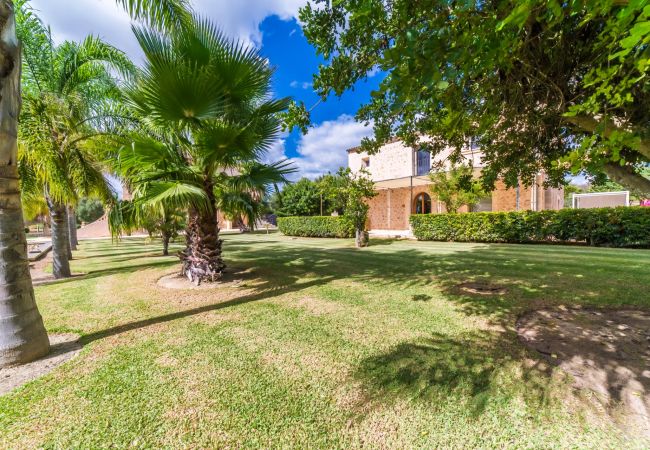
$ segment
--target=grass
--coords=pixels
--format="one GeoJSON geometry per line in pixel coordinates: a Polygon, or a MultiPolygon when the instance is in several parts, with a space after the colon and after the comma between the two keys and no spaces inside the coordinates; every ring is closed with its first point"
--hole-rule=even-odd
{"type": "Polygon", "coordinates": [[[89,275],[36,288],[37,300],[49,332],[79,332],[85,346],[80,356],[45,376],[0,399],[0,448],[100,448],[319,447],[418,447],[617,448],[644,445],[626,439],[582,397],[571,391],[570,381],[558,371],[547,367],[519,343],[513,325],[521,312],[548,305],[575,304],[606,306],[633,305],[650,308],[650,251],[551,246],[488,245],[379,240],[367,249],[355,250],[351,240],[293,239],[271,233],[225,236],[224,252],[230,266],[251,270],[240,285],[214,290],[180,291],[158,288],[155,280],[178,269],[176,258],[159,256],[161,244],[128,238],[117,246],[108,241],[83,241],[72,268],[89,275]],[[470,294],[458,288],[461,283],[485,280],[508,289],[505,294],[493,296],[470,294]]]}

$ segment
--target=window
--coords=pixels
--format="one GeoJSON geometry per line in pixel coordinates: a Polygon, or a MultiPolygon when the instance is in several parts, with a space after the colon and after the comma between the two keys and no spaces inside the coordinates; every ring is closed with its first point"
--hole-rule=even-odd
{"type": "Polygon", "coordinates": [[[365,157],[367,158],[362,158],[362,168],[369,168],[370,164],[370,160],[369,157],[365,157]]]}
{"type": "Polygon", "coordinates": [[[430,172],[431,168],[431,156],[430,152],[422,150],[418,150],[416,154],[416,176],[426,175],[430,172]]]}
{"type": "Polygon", "coordinates": [[[415,198],[414,203],[414,207],[413,209],[415,214],[431,214],[431,199],[429,195],[425,193],[419,193],[415,198]]]}

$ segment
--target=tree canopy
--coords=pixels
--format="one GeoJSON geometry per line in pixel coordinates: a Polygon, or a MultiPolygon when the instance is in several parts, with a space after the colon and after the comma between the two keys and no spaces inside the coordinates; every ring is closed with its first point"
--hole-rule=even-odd
{"type": "Polygon", "coordinates": [[[350,168],[340,168],[336,174],[328,174],[322,177],[319,182],[324,195],[330,202],[333,209],[337,210],[342,209],[344,216],[348,217],[354,225],[356,232],[356,243],[357,247],[368,246],[367,234],[365,232],[369,209],[368,200],[378,195],[374,188],[374,183],[369,176],[369,172],[362,170],[356,173],[352,172],[350,168]]]}
{"type": "MultiPolygon", "coordinates": [[[[342,93],[377,69],[386,76],[370,101],[358,110],[357,119],[374,123],[374,137],[363,140],[362,147],[372,152],[393,136],[436,153],[449,146],[454,150],[451,159],[457,163],[470,141],[481,146],[487,166],[482,174],[484,184],[491,187],[499,176],[511,187],[521,179],[529,183],[540,170],[545,170],[552,185],[564,184],[566,174],[583,172],[595,176],[603,174],[635,191],[650,193],[650,181],[638,172],[650,163],[650,85],[647,81],[650,69],[650,8],[645,0],[574,0],[566,3],[558,0],[472,0],[467,2],[392,0],[312,0],[299,12],[306,37],[326,60],[314,78],[314,87],[323,100],[342,93]],[[418,142],[422,135],[433,137],[430,142],[418,142]]],[[[309,112],[304,104],[293,105],[288,112],[287,125],[304,127],[309,121],[309,112]]]]}
{"type": "Polygon", "coordinates": [[[100,200],[92,198],[85,197],[80,199],[78,203],[76,208],[76,212],[77,218],[80,222],[89,223],[93,222],[101,217],[104,213],[104,208],[102,203],[100,200]]]}
{"type": "Polygon", "coordinates": [[[264,211],[262,200],[274,183],[282,183],[293,169],[287,160],[268,164],[260,162],[279,134],[281,122],[279,115],[287,106],[289,99],[274,99],[271,87],[273,70],[259,53],[227,38],[209,21],[191,16],[175,29],[162,31],[149,27],[137,27],[133,29],[145,57],[144,65],[124,91],[127,107],[137,124],[113,154],[114,169],[132,187],[134,207],[162,206],[168,211],[179,209],[189,210],[186,234],[187,246],[180,256],[183,264],[182,273],[195,282],[219,279],[225,268],[221,253],[217,215],[218,210],[234,220],[246,219],[251,228],[264,211]]]}
{"type": "Polygon", "coordinates": [[[330,213],[328,200],[322,198],[322,191],[318,182],[306,178],[302,178],[295,182],[284,185],[281,191],[273,195],[272,202],[274,213],[279,216],[314,216],[328,214],[330,213]]]}
{"type": "Polygon", "coordinates": [[[469,165],[462,165],[452,165],[448,172],[441,170],[430,174],[430,178],[432,182],[431,191],[436,197],[440,201],[444,204],[447,212],[452,213],[456,213],[461,207],[466,205],[471,210],[486,195],[477,181],[474,177],[473,168],[469,165]]]}

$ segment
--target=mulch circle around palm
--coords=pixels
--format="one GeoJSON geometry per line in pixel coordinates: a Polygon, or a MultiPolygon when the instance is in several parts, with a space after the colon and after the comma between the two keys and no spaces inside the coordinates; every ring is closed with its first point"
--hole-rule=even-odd
{"type": "Polygon", "coordinates": [[[625,431],[636,436],[650,437],[650,311],[634,309],[619,309],[571,308],[562,307],[555,309],[543,309],[524,314],[517,322],[517,329],[520,340],[528,347],[536,351],[546,360],[559,367],[572,376],[575,387],[588,398],[596,410],[608,415],[625,431]]]}
{"type": "Polygon", "coordinates": [[[69,333],[49,334],[51,350],[47,355],[29,363],[24,364],[13,367],[0,369],[0,396],[6,394],[28,382],[47,374],[62,364],[68,361],[78,355],[82,348],[78,335],[69,333]]]}
{"type": "Polygon", "coordinates": [[[222,277],[218,280],[214,282],[204,282],[198,285],[192,282],[186,277],[177,272],[163,276],[157,281],[157,285],[166,289],[189,290],[205,290],[230,287],[243,287],[246,280],[250,278],[253,271],[250,269],[245,269],[233,267],[226,268],[222,277]]]}

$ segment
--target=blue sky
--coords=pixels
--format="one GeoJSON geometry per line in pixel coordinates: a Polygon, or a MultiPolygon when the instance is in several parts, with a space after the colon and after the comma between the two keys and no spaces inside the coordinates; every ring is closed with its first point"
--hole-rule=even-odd
{"type": "MultiPolygon", "coordinates": [[[[193,0],[193,7],[199,14],[209,17],[229,35],[259,49],[276,69],[273,86],[276,95],[280,97],[288,96],[312,106],[318,99],[311,88],[312,78],[322,60],[306,40],[297,19],[298,9],[306,0],[193,0]]],[[[371,129],[355,121],[353,117],[359,106],[369,98],[369,94],[380,82],[380,75],[375,75],[360,83],[340,99],[332,98],[316,107],[312,112],[314,126],[305,137],[296,131],[288,135],[282,135],[266,157],[269,162],[287,157],[293,160],[300,171],[299,176],[315,177],[322,173],[334,170],[347,163],[346,149],[359,144],[361,138],[371,133],[371,129]]],[[[129,54],[136,62],[141,60],[141,55],[130,29],[130,20],[127,14],[119,8],[114,0],[32,0],[32,5],[45,23],[51,25],[55,40],[79,40],[89,34],[98,35],[129,54]]]]}

